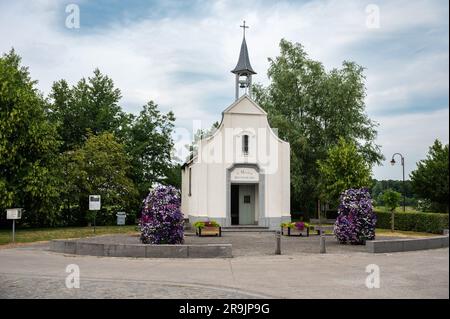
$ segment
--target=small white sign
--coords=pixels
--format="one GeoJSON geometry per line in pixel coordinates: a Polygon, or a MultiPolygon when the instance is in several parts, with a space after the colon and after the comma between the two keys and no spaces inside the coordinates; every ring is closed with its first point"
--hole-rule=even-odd
{"type": "Polygon", "coordinates": [[[21,219],[22,212],[22,208],[13,208],[11,209],[6,209],[7,215],[7,219],[21,219]]]}
{"type": "Polygon", "coordinates": [[[116,214],[117,218],[117,225],[125,225],[126,217],[126,213],[124,212],[119,212],[116,214]]]}
{"type": "Polygon", "coordinates": [[[89,198],[89,210],[93,211],[97,211],[101,209],[101,196],[99,195],[90,195],[89,198]]]}
{"type": "Polygon", "coordinates": [[[243,168],[238,168],[234,169],[231,173],[231,181],[234,182],[258,182],[259,180],[259,175],[256,169],[248,167],[241,167],[243,168]]]}

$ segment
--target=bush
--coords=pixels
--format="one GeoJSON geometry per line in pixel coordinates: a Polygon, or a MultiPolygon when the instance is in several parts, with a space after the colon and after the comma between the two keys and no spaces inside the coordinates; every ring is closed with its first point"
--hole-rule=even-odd
{"type": "Polygon", "coordinates": [[[375,239],[375,229],[376,217],[372,209],[371,197],[369,191],[365,187],[360,189],[349,189],[342,193],[340,197],[339,216],[337,217],[334,229],[334,233],[340,243],[361,244],[365,244],[366,240],[371,240],[375,239]]]}
{"type": "Polygon", "coordinates": [[[426,199],[419,199],[417,202],[416,209],[423,212],[430,212],[432,209],[432,205],[430,201],[426,199]]]}
{"type": "MultiPolygon", "coordinates": [[[[438,234],[442,234],[444,229],[448,229],[449,225],[449,214],[427,213],[413,213],[395,212],[395,230],[408,231],[425,232],[438,234]]],[[[376,211],[377,219],[376,227],[379,228],[389,229],[391,226],[391,212],[386,212],[376,211]]]]}
{"type": "Polygon", "coordinates": [[[178,190],[171,186],[159,186],[152,190],[145,200],[141,214],[141,218],[139,224],[141,231],[141,241],[145,244],[178,244],[183,243],[184,238],[183,221],[183,216],[180,210],[180,195],[178,190]]]}

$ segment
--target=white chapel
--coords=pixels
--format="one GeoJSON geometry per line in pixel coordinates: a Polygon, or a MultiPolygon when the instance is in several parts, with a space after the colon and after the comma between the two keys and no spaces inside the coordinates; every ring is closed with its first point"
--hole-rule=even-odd
{"type": "Polygon", "coordinates": [[[245,36],[245,21],[244,24],[244,34],[237,66],[231,71],[235,76],[235,101],[223,111],[221,123],[213,134],[197,142],[197,152],[182,166],[181,211],[191,224],[196,221],[215,220],[223,227],[242,226],[257,226],[278,229],[281,222],[290,221],[290,145],[278,137],[275,130],[269,126],[267,114],[252,98],[252,76],[257,73],[251,67],[245,36]]]}

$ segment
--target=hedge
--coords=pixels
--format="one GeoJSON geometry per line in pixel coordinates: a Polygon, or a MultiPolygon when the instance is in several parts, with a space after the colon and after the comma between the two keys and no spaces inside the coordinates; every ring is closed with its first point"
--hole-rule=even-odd
{"type": "MultiPolygon", "coordinates": [[[[395,212],[395,230],[408,231],[425,232],[438,234],[442,234],[444,229],[449,229],[449,214],[431,213],[411,213],[395,212]]],[[[376,228],[391,229],[391,213],[387,212],[375,211],[377,218],[376,228]]]]}

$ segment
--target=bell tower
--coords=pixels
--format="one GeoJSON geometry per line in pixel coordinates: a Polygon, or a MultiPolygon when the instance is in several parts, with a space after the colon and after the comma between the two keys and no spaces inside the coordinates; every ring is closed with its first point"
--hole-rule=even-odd
{"type": "Polygon", "coordinates": [[[245,32],[248,27],[245,23],[245,19],[242,26],[239,26],[243,28],[243,38],[240,51],[239,58],[238,62],[235,68],[231,71],[235,76],[235,97],[236,101],[240,96],[241,89],[245,92],[243,93],[251,96],[252,76],[257,73],[252,69],[250,62],[245,36],[245,32]]]}

